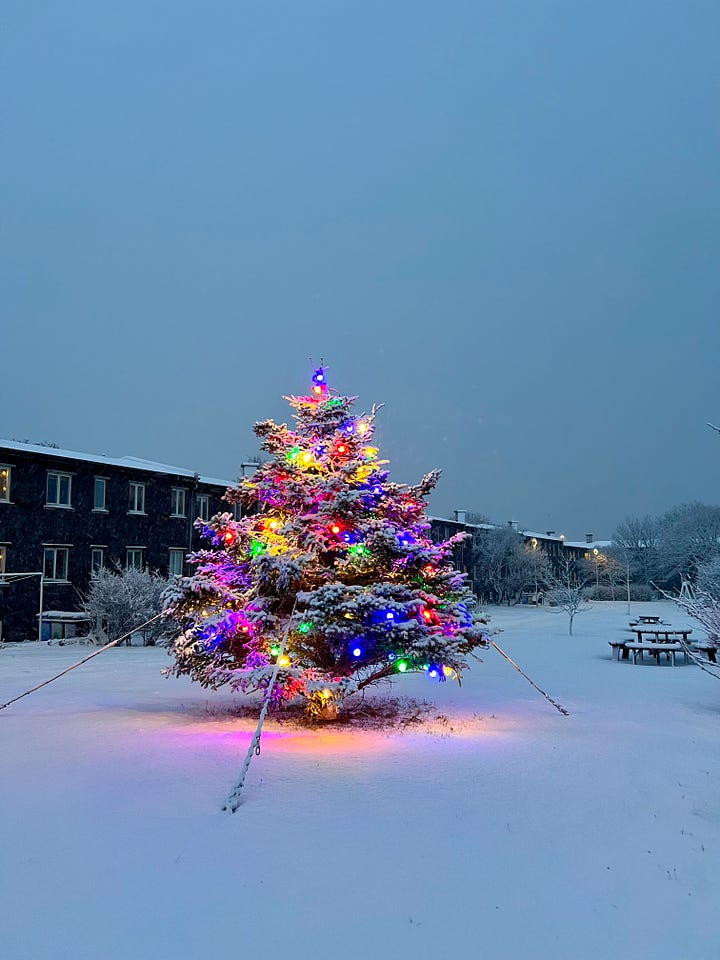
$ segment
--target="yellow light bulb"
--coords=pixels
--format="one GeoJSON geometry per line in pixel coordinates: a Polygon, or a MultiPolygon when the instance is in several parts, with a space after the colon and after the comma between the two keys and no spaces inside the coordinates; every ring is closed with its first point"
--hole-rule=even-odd
{"type": "Polygon", "coordinates": [[[326,699],[330,697],[332,695],[330,690],[326,688],[321,691],[321,696],[326,699]]]}
{"type": "Polygon", "coordinates": [[[290,663],[290,658],[284,653],[278,660],[278,665],[282,667],[287,667],[290,663]]]}
{"type": "Polygon", "coordinates": [[[357,426],[358,433],[361,435],[366,434],[369,430],[369,425],[368,423],[360,421],[357,426]]]}

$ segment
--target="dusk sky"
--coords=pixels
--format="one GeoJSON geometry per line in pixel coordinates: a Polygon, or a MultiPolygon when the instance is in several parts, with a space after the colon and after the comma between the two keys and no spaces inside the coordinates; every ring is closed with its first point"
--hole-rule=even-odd
{"type": "Polygon", "coordinates": [[[715,0],[621,2],[296,0],[124,2],[5,0],[0,17],[1,218],[0,223],[0,437],[46,441],[89,453],[143,457],[233,479],[240,461],[257,451],[251,424],[267,417],[288,418],[282,394],[307,392],[312,361],[325,357],[332,386],[360,397],[360,408],[384,401],[378,440],[397,481],[413,482],[438,465],[444,476],[430,507],[440,516],[459,506],[538,530],[607,537],[625,516],[663,510],[691,499],[720,502],[720,439],[705,424],[720,421],[720,4],[715,0]]]}

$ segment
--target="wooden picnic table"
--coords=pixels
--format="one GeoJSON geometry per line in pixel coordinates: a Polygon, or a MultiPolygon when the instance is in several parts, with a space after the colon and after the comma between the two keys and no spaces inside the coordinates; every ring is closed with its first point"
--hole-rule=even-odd
{"type": "Polygon", "coordinates": [[[686,663],[688,659],[686,646],[692,629],[677,629],[668,625],[650,624],[642,626],[636,626],[631,628],[637,639],[631,642],[623,640],[609,641],[614,658],[618,660],[622,659],[629,660],[632,654],[633,664],[644,659],[644,653],[649,653],[654,656],[659,666],[661,655],[666,655],[674,667],[676,653],[684,653],[686,663]]]}
{"type": "Polygon", "coordinates": [[[658,624],[654,625],[638,626],[632,628],[632,632],[637,635],[637,642],[642,643],[645,636],[654,638],[654,643],[672,643],[680,640],[687,644],[688,637],[692,632],[691,628],[679,629],[673,628],[669,625],[665,628],[658,624]]]}
{"type": "Polygon", "coordinates": [[[642,625],[658,624],[669,625],[666,621],[661,620],[660,616],[651,616],[638,616],[637,620],[630,621],[630,627],[634,627],[642,625]]]}

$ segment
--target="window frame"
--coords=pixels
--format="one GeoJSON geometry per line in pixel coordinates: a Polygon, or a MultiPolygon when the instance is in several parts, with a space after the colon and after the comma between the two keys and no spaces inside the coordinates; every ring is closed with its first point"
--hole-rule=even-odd
{"type": "Polygon", "coordinates": [[[0,543],[0,578],[3,577],[7,569],[7,562],[8,548],[9,544],[5,543],[0,543]]]}
{"type": "Polygon", "coordinates": [[[126,547],[125,569],[130,569],[132,568],[140,570],[145,570],[145,553],[147,548],[143,546],[134,545],[126,547]],[[139,566],[135,563],[130,563],[130,558],[131,554],[139,554],[141,562],[139,566]]]}
{"type": "Polygon", "coordinates": [[[184,548],[171,547],[169,550],[168,571],[170,576],[181,576],[184,574],[185,560],[185,552],[184,548]],[[179,571],[173,570],[173,558],[177,558],[178,553],[180,557],[180,567],[179,571]]]}
{"type": "Polygon", "coordinates": [[[43,579],[48,583],[69,583],[69,561],[70,545],[43,544],[43,579]],[[58,576],[58,558],[61,554],[64,558],[64,576],[58,576]],[[47,575],[48,561],[48,556],[51,553],[53,557],[52,562],[52,575],[47,575]]]}
{"type": "Polygon", "coordinates": [[[100,476],[94,476],[93,499],[93,512],[108,512],[107,505],[107,489],[108,479],[100,476]],[[97,498],[98,484],[102,484],[103,495],[102,498],[102,506],[97,506],[97,498]]]}
{"type": "Polygon", "coordinates": [[[55,509],[72,509],[72,484],[73,474],[64,471],[56,470],[46,470],[46,502],[44,506],[55,509]],[[56,480],[56,500],[50,500],[50,481],[53,476],[56,480]],[[67,480],[67,502],[60,500],[62,480],[67,480]]]}
{"type": "Polygon", "coordinates": [[[196,509],[198,518],[204,521],[208,521],[210,517],[210,498],[209,494],[197,494],[196,499],[196,509]],[[204,506],[204,511],[201,505],[202,503],[204,506]]]}
{"type": "Polygon", "coordinates": [[[5,484],[5,496],[3,493],[2,482],[0,482],[0,503],[10,503],[10,497],[12,473],[12,466],[9,464],[0,463],[0,477],[4,474],[6,475],[5,484]]]}
{"type": "Polygon", "coordinates": [[[181,518],[185,519],[187,515],[187,491],[185,487],[171,486],[171,509],[170,516],[174,518],[181,518]]]}
{"type": "Polygon", "coordinates": [[[129,495],[129,505],[128,514],[133,515],[147,515],[145,507],[146,501],[146,482],[134,481],[130,480],[128,489],[129,495]],[[142,505],[141,509],[137,509],[138,500],[141,499],[142,505]],[[141,490],[141,498],[137,496],[141,490]],[[134,497],[133,494],[133,487],[134,489],[134,497]]]}
{"type": "Polygon", "coordinates": [[[105,563],[107,547],[103,545],[91,545],[90,550],[90,573],[92,577],[97,574],[107,565],[105,563]],[[96,568],[95,561],[95,554],[100,553],[101,560],[100,564],[96,568]]]}

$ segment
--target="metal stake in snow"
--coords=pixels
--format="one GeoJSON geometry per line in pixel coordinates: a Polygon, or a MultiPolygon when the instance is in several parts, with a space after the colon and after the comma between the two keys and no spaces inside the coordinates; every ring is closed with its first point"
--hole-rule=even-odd
{"type": "Polygon", "coordinates": [[[223,807],[224,810],[234,813],[239,806],[241,793],[250,764],[254,755],[259,755],[261,751],[260,742],[262,729],[278,674],[281,660],[283,656],[297,602],[296,600],[286,626],[272,674],[265,695],[256,730],[247,752],[240,776],[223,807]]]}
{"type": "Polygon", "coordinates": [[[68,673],[105,651],[117,645],[155,621],[160,618],[163,614],[158,614],[124,634],[115,640],[110,642],[91,654],[70,666],[54,676],[33,687],[3,704],[0,704],[0,710],[4,709],[17,701],[38,690],[68,673]]]}
{"type": "Polygon", "coordinates": [[[496,649],[501,655],[505,659],[546,699],[562,714],[566,716],[570,715],[568,711],[554,700],[533,681],[522,670],[493,640],[489,640],[490,645],[496,649]]]}

